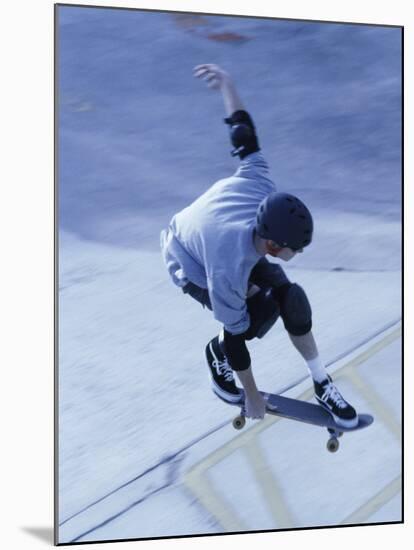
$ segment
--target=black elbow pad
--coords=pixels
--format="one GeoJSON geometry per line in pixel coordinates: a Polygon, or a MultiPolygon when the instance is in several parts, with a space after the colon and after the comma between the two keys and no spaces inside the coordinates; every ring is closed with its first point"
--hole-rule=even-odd
{"type": "Polygon", "coordinates": [[[245,342],[245,334],[234,335],[225,330],[224,331],[224,352],[229,363],[232,369],[236,371],[247,370],[250,366],[251,362],[250,355],[245,342]]]}
{"type": "Polygon", "coordinates": [[[233,157],[238,155],[241,159],[252,153],[260,150],[254,124],[250,116],[246,111],[239,110],[234,112],[231,116],[224,119],[225,123],[230,126],[230,136],[232,144],[234,148],[231,153],[233,157]]]}

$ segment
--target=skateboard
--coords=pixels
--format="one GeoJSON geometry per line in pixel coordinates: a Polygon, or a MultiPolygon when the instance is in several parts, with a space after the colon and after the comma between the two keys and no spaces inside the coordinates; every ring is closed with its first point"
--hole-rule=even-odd
{"type": "MultiPolygon", "coordinates": [[[[320,405],[278,395],[264,392],[260,392],[267,401],[266,413],[318,426],[327,428],[330,435],[327,444],[327,450],[330,452],[336,452],[339,447],[339,443],[338,439],[342,436],[344,432],[353,431],[365,428],[372,424],[375,419],[369,414],[358,414],[358,424],[352,428],[340,426],[336,423],[330,413],[320,405]]],[[[237,403],[225,402],[232,405],[238,406],[242,409],[240,413],[233,421],[233,427],[239,430],[243,428],[246,422],[243,397],[242,401],[237,403]]]]}

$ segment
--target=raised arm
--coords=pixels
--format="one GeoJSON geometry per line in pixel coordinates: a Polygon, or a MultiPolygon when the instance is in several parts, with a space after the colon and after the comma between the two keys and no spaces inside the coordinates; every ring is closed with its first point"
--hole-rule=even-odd
{"type": "Polygon", "coordinates": [[[229,74],[217,65],[213,64],[202,64],[193,68],[195,78],[201,78],[207,82],[209,88],[216,89],[221,91],[227,116],[231,116],[236,111],[241,110],[245,110],[234,84],[229,74]]]}
{"type": "Polygon", "coordinates": [[[205,80],[209,88],[215,89],[221,91],[227,116],[224,120],[230,127],[230,137],[234,148],[231,153],[233,157],[237,155],[242,159],[248,155],[260,150],[254,124],[249,114],[245,109],[239,96],[235,86],[229,74],[216,64],[204,64],[194,67],[194,76],[205,80]]]}

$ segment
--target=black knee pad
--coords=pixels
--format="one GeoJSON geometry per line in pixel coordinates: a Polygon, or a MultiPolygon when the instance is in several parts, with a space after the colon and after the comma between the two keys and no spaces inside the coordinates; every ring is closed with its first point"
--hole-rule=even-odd
{"type": "Polygon", "coordinates": [[[297,336],[303,335],[310,331],[312,327],[312,310],[308,299],[302,287],[294,283],[284,287],[282,292],[280,292],[278,298],[280,302],[281,315],[286,329],[290,334],[297,336]]]}
{"type": "Polygon", "coordinates": [[[256,337],[261,338],[265,335],[276,322],[280,314],[280,309],[278,301],[274,298],[271,287],[266,289],[262,289],[247,300],[247,307],[250,317],[250,326],[245,335],[245,340],[250,340],[256,337]]]}

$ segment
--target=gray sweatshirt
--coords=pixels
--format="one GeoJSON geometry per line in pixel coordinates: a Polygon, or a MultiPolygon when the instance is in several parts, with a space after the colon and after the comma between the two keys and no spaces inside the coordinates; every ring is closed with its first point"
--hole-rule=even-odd
{"type": "Polygon", "coordinates": [[[245,157],[234,175],[218,181],[196,200],[173,217],[167,230],[161,232],[161,246],[164,260],[173,282],[180,287],[184,287],[189,281],[202,288],[208,289],[214,316],[231,334],[241,334],[249,328],[250,320],[246,305],[249,277],[252,269],[261,257],[256,250],[253,240],[257,209],[261,201],[270,193],[276,191],[276,186],[268,176],[269,168],[262,154],[260,150],[245,157]]]}

